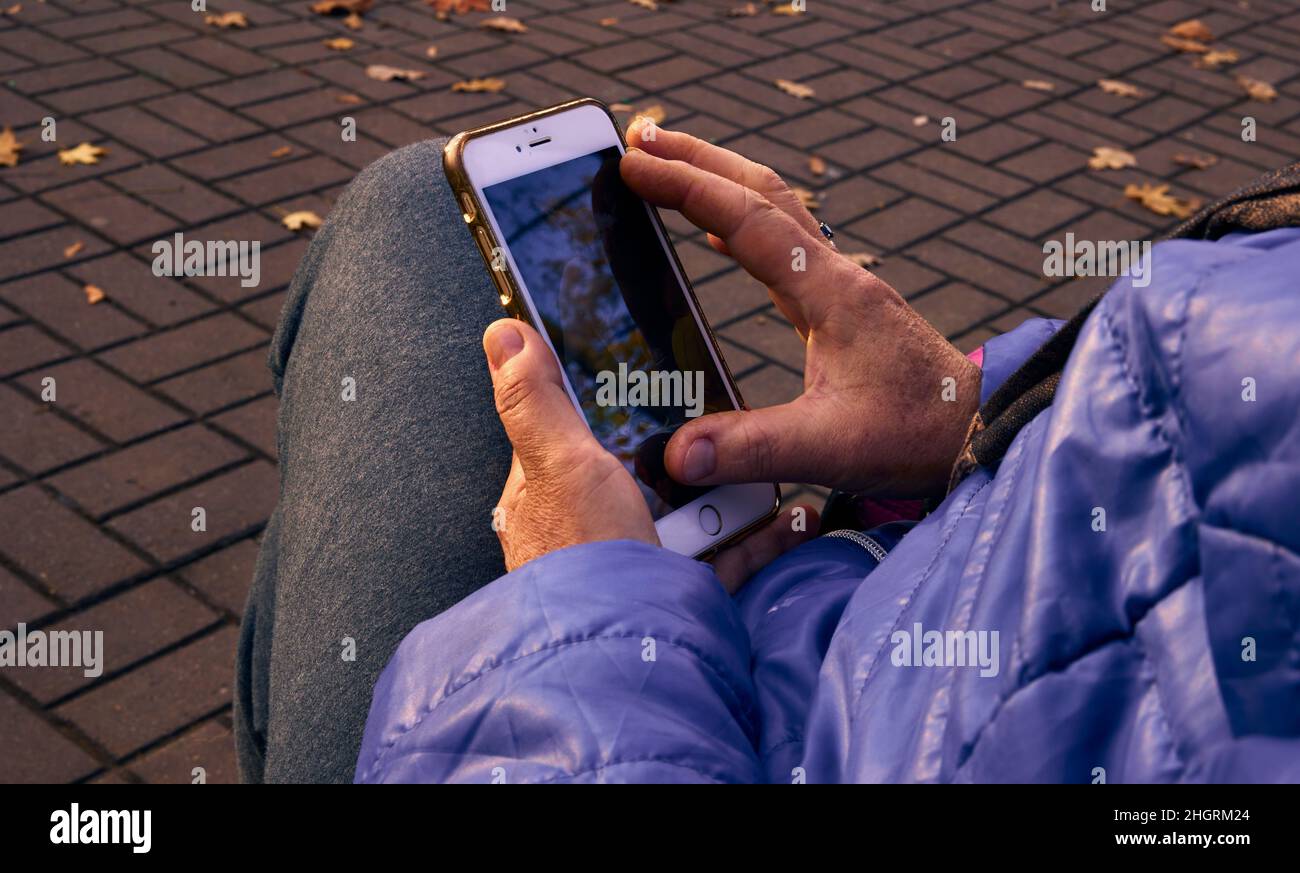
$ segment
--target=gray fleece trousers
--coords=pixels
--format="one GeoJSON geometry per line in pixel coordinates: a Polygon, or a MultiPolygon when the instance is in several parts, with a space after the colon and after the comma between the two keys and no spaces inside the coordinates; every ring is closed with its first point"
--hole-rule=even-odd
{"type": "Polygon", "coordinates": [[[265,533],[241,631],[237,661],[235,723],[241,777],[248,782],[346,782],[352,778],[374,683],[400,641],[414,625],[442,611],[505,572],[490,516],[508,472],[511,451],[496,415],[480,338],[486,326],[504,313],[442,172],[441,140],[413,144],[379,160],[356,176],[318,232],[296,273],[272,345],[269,363],[280,400],[278,431],[281,485],[279,502],[265,533]]]}

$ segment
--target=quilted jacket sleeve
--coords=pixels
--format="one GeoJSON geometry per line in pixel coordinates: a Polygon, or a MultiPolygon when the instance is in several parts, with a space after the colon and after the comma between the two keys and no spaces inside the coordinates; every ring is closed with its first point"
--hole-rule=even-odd
{"type": "Polygon", "coordinates": [[[564,781],[751,782],[761,779],[755,748],[757,729],[747,635],[736,608],[707,565],[643,543],[616,541],[575,546],[539,558],[493,582],[447,612],[417,626],[402,643],[376,685],[356,772],[357,782],[560,782],[564,781]]]}

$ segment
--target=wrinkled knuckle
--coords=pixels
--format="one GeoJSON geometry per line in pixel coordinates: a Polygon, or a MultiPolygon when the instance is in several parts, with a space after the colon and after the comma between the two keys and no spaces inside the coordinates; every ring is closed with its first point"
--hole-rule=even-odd
{"type": "Polygon", "coordinates": [[[527,406],[536,391],[536,382],[517,370],[504,369],[498,372],[498,378],[494,388],[494,397],[498,415],[503,418],[514,416],[527,406]]]}
{"type": "Polygon", "coordinates": [[[785,181],[778,172],[766,164],[754,163],[753,173],[757,183],[756,187],[768,192],[781,192],[787,187],[785,181]]]}
{"type": "Polygon", "coordinates": [[[773,435],[750,415],[742,429],[745,456],[749,461],[752,475],[764,482],[772,476],[774,468],[774,450],[772,444],[773,435]]]}

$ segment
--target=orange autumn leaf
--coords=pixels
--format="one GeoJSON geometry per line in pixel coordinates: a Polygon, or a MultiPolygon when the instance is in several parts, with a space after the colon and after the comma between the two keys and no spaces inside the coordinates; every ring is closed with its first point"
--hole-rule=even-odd
{"type": "Polygon", "coordinates": [[[58,156],[61,163],[68,166],[80,164],[90,165],[99,163],[100,157],[108,153],[106,149],[99,147],[87,142],[84,142],[73,148],[58,151],[58,156]]]}
{"type": "Polygon", "coordinates": [[[1170,28],[1169,34],[1177,38],[1207,43],[1214,40],[1214,35],[1206,25],[1198,19],[1191,19],[1177,24],[1170,28]]]}
{"type": "Polygon", "coordinates": [[[809,170],[816,176],[821,176],[825,174],[827,170],[826,162],[818,156],[811,156],[808,162],[809,170]]]}
{"type": "Polygon", "coordinates": [[[1244,76],[1237,76],[1236,81],[1251,99],[1261,102],[1271,102],[1277,98],[1277,91],[1270,83],[1244,76]]]}
{"type": "Polygon", "coordinates": [[[319,15],[362,15],[373,7],[374,0],[320,0],[310,5],[310,10],[319,15]]]}
{"type": "Polygon", "coordinates": [[[451,90],[455,92],[472,93],[495,93],[503,90],[506,84],[501,78],[479,78],[461,81],[452,84],[451,90]]]}
{"type": "Polygon", "coordinates": [[[65,259],[72,258],[84,248],[84,242],[79,240],[78,240],[64,248],[63,255],[65,259]]]}
{"type": "Polygon", "coordinates": [[[86,298],[88,304],[93,305],[98,303],[106,299],[106,293],[100,288],[92,284],[87,284],[83,287],[86,298]]]}
{"type": "Polygon", "coordinates": [[[1200,200],[1195,198],[1187,199],[1175,197],[1169,194],[1169,184],[1156,186],[1145,182],[1141,186],[1131,183],[1125,187],[1125,196],[1138,202],[1145,208],[1160,216],[1173,216],[1180,219],[1187,219],[1200,207],[1200,200]]]}
{"type": "Polygon", "coordinates": [[[10,126],[6,125],[0,133],[0,166],[11,167],[17,166],[21,152],[24,146],[15,136],[10,126]]]}
{"type": "Polygon", "coordinates": [[[204,19],[206,25],[222,28],[246,28],[250,25],[248,20],[243,12],[234,11],[223,13],[206,15],[204,19]]]}

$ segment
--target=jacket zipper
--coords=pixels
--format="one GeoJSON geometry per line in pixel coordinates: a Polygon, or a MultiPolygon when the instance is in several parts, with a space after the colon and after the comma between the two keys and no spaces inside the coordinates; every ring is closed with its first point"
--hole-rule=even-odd
{"type": "Polygon", "coordinates": [[[888,555],[888,551],[878,542],[865,533],[849,529],[839,529],[823,535],[828,538],[837,538],[847,540],[857,545],[869,553],[879,563],[883,562],[888,555]]]}

